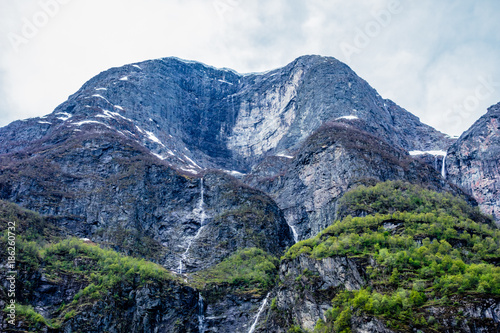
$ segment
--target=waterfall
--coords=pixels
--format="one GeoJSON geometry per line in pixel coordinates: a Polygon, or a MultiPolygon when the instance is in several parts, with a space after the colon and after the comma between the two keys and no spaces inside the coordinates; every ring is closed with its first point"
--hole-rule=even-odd
{"type": "Polygon", "coordinates": [[[191,237],[188,241],[188,245],[186,249],[182,255],[179,261],[179,265],[177,269],[178,274],[183,274],[184,261],[187,259],[188,253],[194,241],[200,236],[202,231],[205,227],[205,221],[207,216],[204,207],[205,206],[204,201],[204,182],[202,177],[200,180],[200,197],[198,201],[197,207],[193,211],[195,215],[198,219],[200,223],[200,227],[194,237],[191,237]]]}
{"type": "Polygon", "coordinates": [[[438,155],[434,155],[434,168],[437,172],[438,168],[438,164],[437,162],[438,158],[438,155]]]}
{"type": "Polygon", "coordinates": [[[205,331],[205,324],[204,305],[204,300],[201,294],[202,293],[199,293],[198,306],[198,323],[199,333],[204,333],[205,331]]]}
{"type": "Polygon", "coordinates": [[[248,333],[253,333],[255,330],[258,323],[259,318],[262,313],[263,312],[268,300],[270,294],[269,292],[263,301],[260,307],[253,323],[248,333]]]}
{"type": "Polygon", "coordinates": [[[441,170],[441,174],[444,179],[446,179],[446,166],[445,164],[447,155],[446,152],[443,158],[442,166],[441,170]]]}
{"type": "Polygon", "coordinates": [[[292,231],[295,243],[299,242],[298,241],[298,235],[296,230],[294,226],[290,225],[289,225],[292,231]]]}

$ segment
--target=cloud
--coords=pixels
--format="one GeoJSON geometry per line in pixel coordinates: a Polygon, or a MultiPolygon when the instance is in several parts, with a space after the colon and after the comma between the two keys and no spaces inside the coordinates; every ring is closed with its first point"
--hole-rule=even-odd
{"type": "Polygon", "coordinates": [[[460,134],[490,106],[500,100],[499,88],[481,100],[473,110],[451,121],[446,112],[476,92],[481,77],[500,77],[497,61],[500,51],[500,24],[495,15],[500,10],[500,2],[485,0],[475,2],[446,0],[438,2],[427,0],[416,2],[400,1],[401,11],[391,14],[388,25],[376,15],[388,11],[397,0],[358,1],[294,0],[145,0],[141,1],[123,0],[68,0],[39,32],[15,53],[7,37],[9,32],[20,32],[25,18],[29,20],[41,10],[40,3],[60,0],[0,0],[0,83],[0,96],[10,97],[10,102],[0,108],[0,126],[15,119],[49,113],[91,77],[108,68],[128,63],[173,55],[243,72],[262,71],[282,66],[303,54],[319,54],[333,56],[345,62],[372,85],[383,97],[390,98],[431,125],[451,134],[460,134]],[[341,48],[342,43],[354,45],[360,32],[373,35],[350,59],[341,48]]]}

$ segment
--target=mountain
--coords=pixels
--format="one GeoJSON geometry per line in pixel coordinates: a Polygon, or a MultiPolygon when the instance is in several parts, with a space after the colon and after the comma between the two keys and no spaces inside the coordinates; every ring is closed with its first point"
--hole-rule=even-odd
{"type": "Polygon", "coordinates": [[[89,81],[51,114],[42,118],[16,122],[2,129],[0,147],[2,153],[22,149],[54,132],[85,130],[92,127],[101,130],[109,129],[125,137],[139,142],[173,166],[196,170],[213,167],[247,172],[262,156],[295,151],[304,140],[324,123],[338,119],[358,119],[363,129],[382,138],[390,144],[409,150],[435,150],[447,148],[452,140],[428,126],[420,123],[419,119],[390,101],[382,99],[376,91],[344,64],[333,58],[314,56],[303,56],[285,67],[265,73],[242,75],[229,70],[216,69],[199,63],[167,58],[111,69],[98,75],[89,81]]]}
{"type": "MultiPolygon", "coordinates": [[[[353,331],[390,331],[402,327],[422,327],[421,316],[433,316],[438,329],[445,327],[466,331],[467,325],[453,324],[442,313],[453,309],[439,299],[453,296],[438,283],[446,274],[430,274],[447,254],[460,268],[459,278],[479,264],[492,271],[480,289],[464,289],[464,319],[484,330],[495,326],[498,309],[496,284],[499,236],[490,218],[478,212],[476,198],[484,209],[486,201],[494,205],[498,173],[494,173],[495,132],[481,132],[485,125],[477,125],[478,140],[467,141],[465,134],[458,141],[420,122],[418,118],[380,95],[346,65],[331,57],[303,56],[284,67],[264,73],[242,74],[176,58],[157,59],[110,69],[92,78],[48,116],[16,121],[0,129],[0,189],[2,232],[10,218],[23,225],[18,243],[24,254],[18,259],[24,291],[18,298],[21,330],[98,332],[97,324],[103,331],[174,332],[281,332],[311,329],[323,319],[326,331],[333,325],[326,312],[342,290],[396,293],[390,281],[393,267],[380,259],[378,250],[402,251],[398,237],[405,237],[414,260],[424,261],[414,253],[425,238],[441,242],[431,258],[416,268],[397,261],[409,282],[400,286],[409,292],[419,275],[435,293],[418,294],[434,312],[419,312],[417,326],[402,317],[417,308],[405,306],[403,315],[393,318],[357,308],[350,321],[353,331]],[[458,147],[481,147],[490,142],[492,148],[473,155],[467,169],[455,168],[467,176],[479,169],[489,177],[481,194],[472,175],[458,179],[454,170],[458,147]],[[353,248],[332,239],[371,231],[377,232],[378,249],[364,242],[353,248]],[[348,225],[342,233],[328,231],[334,223],[348,225]],[[349,224],[353,216],[363,219],[359,226],[349,224]],[[369,197],[358,190],[373,189],[369,197]],[[342,254],[331,250],[343,245],[342,254]],[[473,307],[476,292],[480,305],[473,307]],[[306,299],[305,308],[299,304],[298,299],[306,299]],[[372,268],[381,274],[371,277],[372,268]],[[297,293],[304,288],[312,293],[297,293]]],[[[344,311],[349,305],[337,299],[335,306],[344,311]]],[[[6,293],[2,288],[0,306],[6,305],[6,293]]],[[[491,109],[484,121],[493,124],[491,109]]]]}
{"type": "Polygon", "coordinates": [[[500,103],[490,107],[487,112],[466,131],[461,136],[449,149],[446,159],[446,173],[449,180],[466,190],[472,196],[477,200],[483,212],[492,215],[500,224],[500,103]]]}
{"type": "MultiPolygon", "coordinates": [[[[394,154],[412,163],[403,150],[446,150],[453,140],[419,121],[419,119],[390,101],[382,99],[376,91],[344,64],[333,58],[314,56],[304,56],[284,67],[266,73],[242,75],[226,69],[216,69],[199,63],[170,58],[149,61],[108,70],[94,77],[51,114],[44,117],[14,122],[0,130],[0,151],[6,160],[23,165],[31,165],[38,158],[36,169],[46,167],[48,181],[57,179],[53,173],[59,167],[62,175],[72,178],[76,175],[86,184],[82,186],[95,194],[97,185],[88,184],[93,179],[123,172],[120,168],[129,168],[113,157],[120,155],[125,164],[130,164],[130,157],[164,165],[185,174],[199,174],[208,169],[222,170],[240,178],[249,173],[250,179],[259,181],[263,166],[271,159],[286,159],[299,153],[310,136],[330,122],[342,122],[354,130],[359,129],[370,135],[371,142],[389,145],[402,151],[394,154]],[[96,150],[84,161],[78,157],[83,150],[96,150]],[[74,161],[75,166],[63,165],[74,161]],[[102,165],[110,166],[104,171],[102,165]],[[106,159],[111,163],[100,163],[106,159]]],[[[290,208],[278,200],[279,190],[268,191],[287,215],[288,223],[296,228],[300,238],[306,238],[321,230],[334,217],[331,213],[337,199],[348,187],[328,191],[316,205],[314,211],[325,211],[317,221],[307,212],[309,208],[299,204],[290,208]]],[[[54,207],[64,202],[58,198],[44,204],[41,198],[30,193],[35,187],[25,188],[21,197],[16,183],[27,181],[16,178],[6,167],[2,189],[4,199],[24,203],[25,207],[49,214],[54,214],[54,207]]],[[[88,207],[98,207],[87,198],[84,207],[63,208],[59,211],[85,221],[80,236],[87,237],[90,229],[101,229],[105,218],[96,213],[87,213],[88,207]]],[[[355,183],[361,178],[400,179],[400,174],[372,175],[372,167],[361,170],[350,183],[355,183]]],[[[319,190],[306,184],[306,192],[301,201],[319,201],[310,194],[319,190]]],[[[432,172],[417,163],[409,167],[422,174],[432,172]]],[[[59,180],[50,184],[57,191],[68,192],[59,180]]],[[[273,165],[263,178],[276,177],[272,170],[282,172],[281,168],[273,165]]],[[[111,197],[113,192],[105,186],[107,192],[97,191],[111,197]]],[[[437,175],[433,175],[434,183],[442,183],[437,175]]],[[[66,180],[65,184],[76,186],[72,180],[66,180]]],[[[50,190],[44,197],[53,196],[50,190]]],[[[145,199],[147,207],[152,205],[145,199]]]]}

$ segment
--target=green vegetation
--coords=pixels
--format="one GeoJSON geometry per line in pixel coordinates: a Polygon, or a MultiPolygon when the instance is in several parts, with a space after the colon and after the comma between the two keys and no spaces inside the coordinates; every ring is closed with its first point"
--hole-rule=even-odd
{"type": "Polygon", "coordinates": [[[191,276],[195,284],[207,289],[215,285],[227,285],[238,292],[245,293],[249,292],[262,294],[271,288],[274,284],[277,273],[278,259],[260,249],[254,248],[246,248],[248,249],[239,250],[235,253],[217,265],[206,270],[197,272],[191,276]]]}
{"type": "Polygon", "coordinates": [[[75,316],[82,306],[110,296],[113,292],[127,286],[137,288],[143,285],[175,280],[176,279],[171,273],[161,266],[147,261],[125,256],[111,250],[103,249],[96,245],[86,243],[76,238],[67,239],[54,244],[50,244],[40,247],[34,242],[28,242],[19,237],[16,243],[19,255],[18,259],[24,270],[28,271],[34,268],[42,270],[46,277],[55,282],[70,277],[83,287],[74,297],[72,303],[60,306],[58,318],[50,322],[45,319],[28,306],[19,305],[20,312],[32,327],[38,327],[43,324],[49,327],[55,327],[75,316]]]}
{"type": "Polygon", "coordinates": [[[56,277],[60,274],[71,274],[75,276],[79,276],[91,283],[74,296],[73,304],[76,304],[80,299],[84,300],[87,297],[91,299],[98,299],[107,294],[109,290],[120,284],[127,284],[139,286],[156,281],[163,281],[176,279],[171,273],[161,266],[150,262],[122,255],[112,250],[103,249],[95,245],[87,244],[80,240],[73,238],[58,243],[49,245],[42,249],[39,254],[44,263],[46,272],[50,275],[56,277]]]}
{"type": "MultiPolygon", "coordinates": [[[[55,241],[60,240],[61,231],[52,224],[48,222],[37,213],[24,209],[17,205],[1,200],[0,201],[0,231],[4,236],[8,227],[14,226],[17,235],[22,235],[24,240],[31,241],[35,241],[38,243],[46,243],[50,241],[55,241]]],[[[5,241],[6,237],[2,237],[0,242],[5,241]]]]}
{"type": "MultiPolygon", "coordinates": [[[[362,186],[347,194],[343,199],[342,208],[346,211],[372,214],[364,217],[346,217],[327,228],[315,237],[298,243],[288,250],[283,259],[288,260],[304,255],[317,259],[341,255],[375,260],[365,268],[369,281],[367,287],[361,290],[340,292],[333,300],[333,308],[325,313],[326,321],[319,321],[314,332],[349,332],[352,314],[367,314],[381,318],[393,329],[407,330],[410,326],[420,328],[429,325],[425,312],[427,305],[452,306],[450,298],[465,299],[469,296],[490,295],[500,295],[500,268],[492,264],[500,260],[500,230],[490,223],[479,223],[473,220],[480,212],[468,206],[462,199],[446,194],[441,194],[400,182],[386,182],[370,188],[362,186]]],[[[483,216],[476,219],[489,222],[488,218],[483,216]]],[[[433,326],[439,327],[438,323],[434,321],[433,326]]]]}
{"type": "Polygon", "coordinates": [[[350,215],[354,216],[362,214],[373,215],[377,213],[382,214],[391,214],[395,212],[431,213],[436,212],[444,213],[454,217],[461,218],[466,217],[475,221],[493,225],[494,223],[492,219],[481,214],[478,208],[470,206],[466,201],[461,198],[456,197],[449,193],[440,193],[426,189],[416,185],[401,181],[389,181],[382,182],[370,187],[364,186],[359,186],[345,194],[341,199],[339,203],[339,214],[343,217],[350,215]]]}
{"type": "MultiPolygon", "coordinates": [[[[32,306],[28,306],[24,305],[16,304],[16,316],[18,321],[21,320],[25,322],[30,329],[35,329],[40,330],[46,327],[53,328],[51,329],[56,329],[61,326],[57,323],[46,319],[40,314],[35,311],[32,306]]],[[[8,312],[6,309],[3,311],[8,312]]]]}

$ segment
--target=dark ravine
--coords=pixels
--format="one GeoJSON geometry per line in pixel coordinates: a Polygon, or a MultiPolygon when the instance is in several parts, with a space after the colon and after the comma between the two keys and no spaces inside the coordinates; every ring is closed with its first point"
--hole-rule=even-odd
{"type": "MultiPolygon", "coordinates": [[[[40,214],[58,239],[49,238],[39,244],[75,236],[131,257],[142,258],[161,265],[173,274],[173,281],[119,286],[98,302],[87,304],[57,332],[98,331],[89,323],[97,320],[102,328],[110,332],[248,332],[254,323],[255,332],[287,332],[295,323],[310,331],[331,305],[332,297],[341,289],[356,290],[366,284],[366,262],[345,257],[317,260],[301,256],[293,260],[285,260],[275,267],[277,282],[275,287],[239,289],[228,282],[203,288],[191,283],[191,275],[215,267],[240,249],[257,248],[279,259],[296,241],[313,237],[339,217],[339,203],[346,192],[361,185],[369,186],[389,180],[400,180],[442,193],[447,192],[460,196],[498,219],[500,215],[498,193],[500,179],[498,105],[494,107],[457,140],[435,130],[390,100],[384,99],[346,65],[331,57],[303,56],[284,67],[264,73],[242,74],[176,58],[152,60],[108,70],[91,79],[47,116],[17,121],[0,129],[0,198],[40,214]],[[446,161],[424,152],[447,151],[446,161]],[[310,286],[297,293],[297,285],[310,286]],[[440,172],[445,163],[446,179],[440,172]],[[411,156],[413,150],[424,154],[411,156]]],[[[62,303],[69,302],[87,284],[70,276],[56,282],[45,276],[43,268],[23,272],[22,280],[33,282],[33,298],[25,297],[18,301],[31,305],[46,318],[55,318],[62,303]]],[[[353,316],[353,332],[391,332],[380,318],[353,316]]],[[[464,307],[470,317],[500,318],[495,300],[464,307]]],[[[0,307],[6,299],[3,288],[0,307]]]]}

